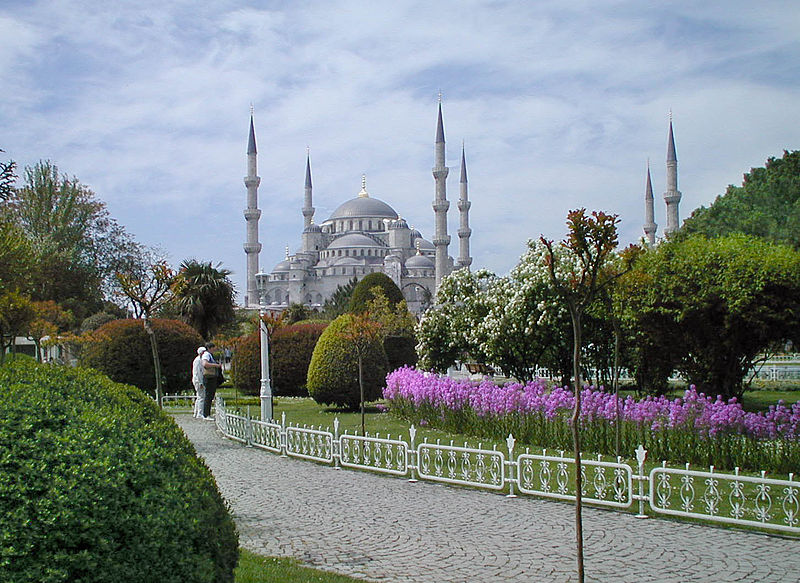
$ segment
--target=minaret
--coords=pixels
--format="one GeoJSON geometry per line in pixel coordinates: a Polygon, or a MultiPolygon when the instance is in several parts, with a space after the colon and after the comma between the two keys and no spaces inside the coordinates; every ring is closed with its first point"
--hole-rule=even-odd
{"type": "Polygon", "coordinates": [[[666,203],[666,226],[664,230],[665,235],[668,235],[679,228],[679,210],[678,206],[682,196],[678,188],[678,182],[677,159],[673,133],[672,114],[670,111],[670,118],[666,165],[667,173],[667,189],[663,196],[666,203]]]}
{"type": "Polygon", "coordinates": [[[445,165],[445,144],[442,114],[441,92],[439,96],[438,118],[435,142],[435,164],[432,170],[435,181],[435,198],[432,206],[435,214],[435,233],[432,241],[435,247],[435,283],[437,290],[442,278],[449,274],[448,255],[448,249],[450,238],[447,233],[447,214],[449,207],[449,202],[446,197],[446,180],[449,170],[445,165]]]}
{"type": "Polygon", "coordinates": [[[304,219],[304,228],[308,228],[312,223],[315,210],[312,204],[312,184],[310,164],[310,152],[307,148],[307,162],[305,180],[304,205],[302,211],[304,219]]]}
{"type": "Polygon", "coordinates": [[[645,198],[645,221],[643,228],[648,243],[651,247],[655,245],[655,237],[657,229],[657,225],[654,221],[654,200],[649,163],[649,159],[648,158],[647,167],[646,187],[645,198]]]}
{"type": "Polygon", "coordinates": [[[261,212],[258,208],[258,187],[260,183],[260,178],[257,174],[257,153],[252,106],[251,113],[249,137],[247,153],[247,176],[243,179],[247,190],[247,207],[244,211],[246,222],[246,242],[243,247],[246,254],[247,272],[247,291],[244,302],[246,307],[258,305],[260,301],[257,288],[256,275],[259,269],[259,256],[262,246],[258,240],[258,222],[260,218],[261,212]]]}
{"type": "Polygon", "coordinates": [[[469,267],[472,262],[469,252],[469,242],[472,231],[469,226],[469,210],[472,204],[468,199],[468,186],[465,156],[465,149],[462,141],[461,173],[460,178],[460,192],[458,206],[460,217],[460,225],[458,230],[459,242],[459,255],[457,263],[459,268],[469,267]]]}

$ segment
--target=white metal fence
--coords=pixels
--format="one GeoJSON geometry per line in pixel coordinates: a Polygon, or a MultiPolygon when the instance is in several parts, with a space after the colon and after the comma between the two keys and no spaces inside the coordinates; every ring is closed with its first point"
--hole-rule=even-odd
{"type": "MultiPolygon", "coordinates": [[[[409,478],[409,481],[425,480],[506,492],[510,498],[516,493],[574,502],[576,496],[574,459],[560,452],[555,456],[544,450],[540,453],[514,453],[515,439],[510,434],[506,441],[506,451],[440,443],[415,443],[416,429],[411,425],[408,439],[339,433],[339,421],[335,419],[333,430],[287,425],[284,413],[280,422],[255,420],[227,409],[222,398],[216,397],[216,426],[225,436],[280,455],[300,458],[341,468],[365,470],[409,478]]],[[[636,465],[631,465],[619,458],[615,461],[587,458],[582,460],[582,500],[590,504],[619,509],[627,509],[638,503],[638,516],[645,517],[647,508],[652,513],[800,534],[800,482],[790,473],[787,480],[767,478],[764,471],[758,476],[741,475],[738,469],[733,473],[720,473],[712,467],[707,471],[668,467],[665,462],[645,473],[646,450],[640,445],[635,453],[636,465]]]]}

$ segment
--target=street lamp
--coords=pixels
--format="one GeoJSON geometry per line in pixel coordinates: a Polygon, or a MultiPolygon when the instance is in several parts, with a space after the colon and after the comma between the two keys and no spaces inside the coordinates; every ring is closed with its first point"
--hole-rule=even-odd
{"type": "Polygon", "coordinates": [[[269,365],[269,342],[267,326],[264,318],[267,312],[263,306],[260,306],[259,312],[260,332],[261,379],[260,384],[261,416],[261,420],[265,422],[273,420],[273,414],[272,391],[270,382],[269,365]]]}

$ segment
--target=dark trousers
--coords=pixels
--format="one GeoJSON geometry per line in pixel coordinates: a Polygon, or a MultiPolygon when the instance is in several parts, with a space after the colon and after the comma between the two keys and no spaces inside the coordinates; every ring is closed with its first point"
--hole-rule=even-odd
{"type": "Polygon", "coordinates": [[[204,382],[206,389],[206,393],[202,415],[205,417],[211,416],[211,408],[215,395],[218,384],[218,379],[216,375],[212,377],[204,377],[204,382]]]}

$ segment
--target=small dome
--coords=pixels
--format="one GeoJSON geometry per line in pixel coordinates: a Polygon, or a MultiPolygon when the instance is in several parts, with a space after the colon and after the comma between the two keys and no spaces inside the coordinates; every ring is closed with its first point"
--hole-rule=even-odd
{"type": "Polygon", "coordinates": [[[397,229],[407,229],[409,228],[407,223],[404,219],[400,218],[398,220],[394,221],[390,224],[388,228],[392,230],[397,229]]]}
{"type": "Polygon", "coordinates": [[[272,273],[286,272],[290,271],[290,262],[287,258],[277,264],[272,271],[272,273]]]}
{"type": "Polygon", "coordinates": [[[428,257],[419,254],[409,258],[406,262],[404,266],[408,269],[434,269],[435,265],[433,261],[428,257]]]}
{"type": "Polygon", "coordinates": [[[414,228],[412,228],[410,234],[412,242],[415,238],[422,238],[420,231],[414,228]]]}
{"type": "Polygon", "coordinates": [[[322,232],[322,228],[318,225],[314,223],[312,223],[302,231],[305,233],[313,232],[316,233],[320,233],[322,232]]]}
{"type": "Polygon", "coordinates": [[[360,247],[368,247],[372,248],[385,247],[370,237],[359,233],[349,233],[334,240],[326,249],[334,249],[360,247]]]}

